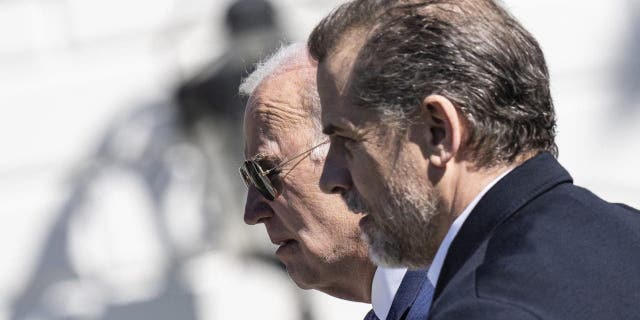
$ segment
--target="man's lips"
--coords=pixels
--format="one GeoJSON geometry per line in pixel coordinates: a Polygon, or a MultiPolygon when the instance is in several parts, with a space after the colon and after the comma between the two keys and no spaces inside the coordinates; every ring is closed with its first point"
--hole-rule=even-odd
{"type": "Polygon", "coordinates": [[[273,244],[281,247],[282,246],[295,242],[297,241],[292,238],[280,237],[278,238],[272,238],[270,239],[273,244]]]}
{"type": "Polygon", "coordinates": [[[296,239],[294,238],[292,234],[282,229],[275,229],[277,228],[269,229],[268,227],[267,231],[269,235],[269,238],[272,243],[278,247],[275,253],[279,256],[286,252],[289,252],[292,247],[297,243],[296,239]]]}
{"type": "Polygon", "coordinates": [[[294,250],[297,246],[298,242],[296,240],[292,239],[285,239],[287,240],[273,241],[274,243],[275,244],[279,246],[275,253],[280,259],[282,259],[287,256],[294,254],[295,250],[294,250]]]}
{"type": "Polygon", "coordinates": [[[272,242],[272,243],[279,246],[283,246],[288,244],[292,242],[295,242],[295,240],[291,239],[285,239],[287,240],[273,241],[272,242]]]}

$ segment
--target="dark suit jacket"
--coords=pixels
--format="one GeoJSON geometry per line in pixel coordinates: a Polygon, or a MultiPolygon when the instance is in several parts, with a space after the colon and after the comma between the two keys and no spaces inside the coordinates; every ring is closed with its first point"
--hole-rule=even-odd
{"type": "Polygon", "coordinates": [[[573,185],[571,177],[550,154],[542,153],[513,170],[488,191],[473,210],[449,248],[440,276],[428,319],[490,319],[494,320],[509,319],[597,319],[601,320],[640,319],[640,212],[627,206],[605,202],[587,190],[573,185]]]}
{"type": "Polygon", "coordinates": [[[387,320],[399,320],[422,319],[426,319],[428,311],[427,300],[427,293],[430,297],[427,276],[427,271],[421,270],[409,270],[405,275],[395,296],[386,319],[387,320]]]}

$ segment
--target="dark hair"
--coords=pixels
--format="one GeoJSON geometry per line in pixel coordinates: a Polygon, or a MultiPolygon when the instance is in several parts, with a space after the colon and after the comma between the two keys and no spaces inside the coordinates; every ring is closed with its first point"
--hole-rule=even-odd
{"type": "Polygon", "coordinates": [[[309,41],[310,52],[321,62],[340,43],[339,34],[355,29],[369,30],[367,40],[357,55],[351,77],[351,95],[357,105],[378,110],[389,123],[393,119],[407,125],[417,113],[424,98],[432,94],[440,94],[451,100],[465,119],[468,131],[463,142],[470,160],[480,167],[488,167],[503,163],[511,163],[524,153],[548,151],[557,155],[555,140],[555,116],[549,88],[549,77],[543,53],[535,39],[512,17],[492,0],[477,0],[385,1],[357,0],[344,5],[322,21],[312,34],[309,41]],[[358,3],[376,3],[377,14],[366,13],[370,18],[356,19],[352,18],[356,13],[343,13],[358,3]]]}
{"type": "Polygon", "coordinates": [[[310,53],[313,58],[319,61],[323,61],[330,52],[338,47],[339,43],[349,31],[356,29],[370,27],[376,23],[378,17],[385,9],[389,8],[394,1],[376,0],[367,0],[365,1],[357,0],[347,2],[337,7],[316,26],[310,35],[307,45],[310,53]]]}

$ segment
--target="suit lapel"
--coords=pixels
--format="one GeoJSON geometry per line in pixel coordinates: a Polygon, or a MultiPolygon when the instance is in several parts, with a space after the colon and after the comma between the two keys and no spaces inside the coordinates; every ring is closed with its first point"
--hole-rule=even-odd
{"type": "Polygon", "coordinates": [[[386,319],[389,320],[400,320],[402,317],[413,303],[427,278],[427,270],[409,270],[405,275],[397,292],[392,303],[390,310],[386,319]]]}
{"type": "Polygon", "coordinates": [[[487,192],[474,208],[450,246],[442,268],[434,295],[435,301],[451,279],[482,242],[493,230],[498,225],[535,197],[561,183],[572,182],[572,178],[568,173],[556,160],[550,153],[543,153],[530,159],[510,172],[487,192]]]}

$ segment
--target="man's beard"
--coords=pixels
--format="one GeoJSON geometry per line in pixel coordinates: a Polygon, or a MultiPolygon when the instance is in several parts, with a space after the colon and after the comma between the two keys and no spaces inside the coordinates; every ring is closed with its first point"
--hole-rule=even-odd
{"type": "Polygon", "coordinates": [[[354,188],[345,197],[349,209],[355,212],[362,212],[368,214],[360,225],[363,233],[363,237],[369,246],[370,259],[377,265],[388,267],[407,267],[413,269],[425,268],[430,265],[440,244],[435,237],[436,227],[432,220],[441,213],[441,198],[434,188],[430,186],[419,187],[414,184],[389,182],[385,189],[385,197],[378,197],[375,209],[368,205],[354,188]]]}

